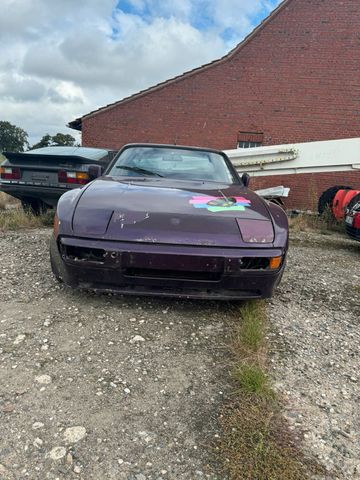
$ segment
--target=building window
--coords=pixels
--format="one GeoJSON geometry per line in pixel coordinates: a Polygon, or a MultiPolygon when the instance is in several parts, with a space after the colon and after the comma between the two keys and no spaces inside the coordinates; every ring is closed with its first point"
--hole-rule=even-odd
{"type": "Polygon", "coordinates": [[[238,148],[249,148],[258,147],[262,145],[263,144],[263,140],[264,134],[261,132],[238,132],[237,147],[238,148]]]}
{"type": "Polygon", "coordinates": [[[242,141],[238,142],[238,148],[247,148],[258,147],[262,145],[262,143],[258,142],[257,142],[242,141]]]}

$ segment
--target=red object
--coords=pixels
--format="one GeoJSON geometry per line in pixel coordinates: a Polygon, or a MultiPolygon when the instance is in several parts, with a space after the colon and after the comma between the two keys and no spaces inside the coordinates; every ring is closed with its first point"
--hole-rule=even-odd
{"type": "Polygon", "coordinates": [[[58,179],[59,183],[63,183],[74,184],[84,185],[88,183],[89,181],[89,177],[87,173],[81,172],[70,171],[60,170],[58,173],[58,179]]]}
{"type": "Polygon", "coordinates": [[[59,183],[67,183],[67,174],[65,170],[60,170],[58,173],[58,179],[59,183]]]}
{"type": "Polygon", "coordinates": [[[355,213],[353,221],[353,228],[358,229],[360,229],[360,213],[355,213]]]}
{"type": "Polygon", "coordinates": [[[354,196],[360,193],[360,190],[339,190],[335,196],[333,203],[332,210],[334,217],[338,220],[339,220],[343,219],[345,215],[345,211],[347,206],[354,196]]]}
{"type": "Polygon", "coordinates": [[[1,167],[0,174],[1,179],[8,180],[20,180],[21,178],[21,172],[20,168],[15,167],[1,167]]]}

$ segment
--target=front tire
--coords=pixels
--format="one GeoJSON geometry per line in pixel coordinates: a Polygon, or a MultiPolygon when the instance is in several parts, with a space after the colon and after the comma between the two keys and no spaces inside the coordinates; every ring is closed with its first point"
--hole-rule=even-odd
{"type": "Polygon", "coordinates": [[[58,249],[56,240],[54,234],[53,234],[50,241],[50,261],[52,272],[55,278],[59,283],[63,283],[63,280],[60,274],[58,263],[60,261],[58,249]]]}
{"type": "Polygon", "coordinates": [[[353,188],[349,186],[344,186],[338,185],[329,188],[322,193],[319,199],[318,204],[318,211],[319,215],[323,215],[326,210],[330,209],[332,214],[332,208],[334,199],[336,195],[339,190],[350,190],[353,188]]]}

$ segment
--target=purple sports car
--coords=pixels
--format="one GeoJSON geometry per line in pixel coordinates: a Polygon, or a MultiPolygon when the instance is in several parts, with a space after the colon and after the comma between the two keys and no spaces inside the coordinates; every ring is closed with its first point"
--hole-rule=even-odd
{"type": "Polygon", "coordinates": [[[132,144],[124,147],[111,163],[104,174],[85,186],[65,193],[59,200],[50,251],[52,268],[56,277],[72,287],[127,294],[171,296],[192,298],[243,299],[270,297],[283,274],[288,244],[288,224],[286,214],[279,206],[265,201],[247,188],[249,177],[246,173],[240,178],[225,154],[220,151],[190,147],[144,144],[132,144]]]}

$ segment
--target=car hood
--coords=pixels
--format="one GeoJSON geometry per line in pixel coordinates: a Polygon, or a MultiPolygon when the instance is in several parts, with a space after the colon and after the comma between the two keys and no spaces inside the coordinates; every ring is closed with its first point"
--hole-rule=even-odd
{"type": "Polygon", "coordinates": [[[239,219],[270,223],[271,217],[265,202],[252,191],[240,185],[228,185],[212,183],[177,181],[174,188],[174,181],[169,179],[141,179],[127,181],[106,177],[95,181],[85,188],[77,204],[73,218],[73,233],[78,236],[130,242],[137,242],[238,247],[243,243],[239,228],[239,219]]]}

